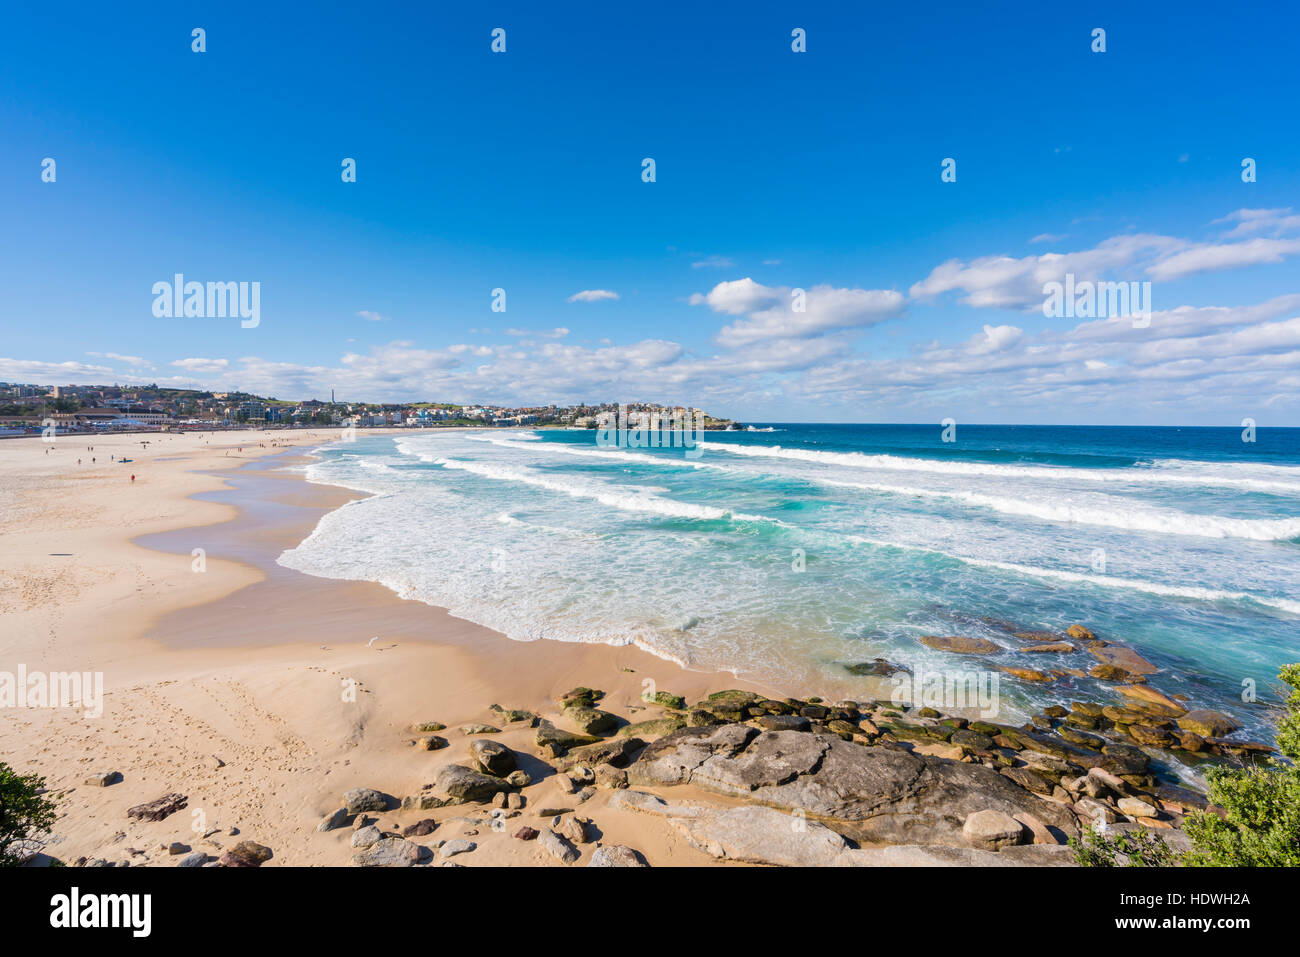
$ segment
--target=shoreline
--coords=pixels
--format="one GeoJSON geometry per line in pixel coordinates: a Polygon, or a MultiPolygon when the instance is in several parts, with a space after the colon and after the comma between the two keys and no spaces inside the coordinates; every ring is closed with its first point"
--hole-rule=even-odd
{"type": "MultiPolygon", "coordinates": [[[[319,833],[316,823],[338,812],[339,795],[354,788],[374,788],[409,802],[387,825],[397,833],[419,818],[478,833],[493,822],[459,815],[464,803],[444,793],[446,769],[474,752],[475,732],[450,732],[429,755],[411,727],[431,722],[451,727],[493,726],[492,740],[512,750],[539,778],[526,792],[529,808],[568,808],[579,785],[563,773],[564,753],[536,756],[546,727],[574,730],[574,713],[562,700],[575,687],[600,689],[587,704],[652,741],[711,734],[709,727],[752,729],[743,735],[789,735],[830,748],[841,738],[932,765],[942,773],[1015,766],[1019,774],[994,773],[980,788],[1015,786],[1008,809],[1032,798],[1041,817],[1077,803],[1070,785],[1093,773],[1123,771],[1123,761],[1066,748],[1046,770],[1008,754],[1052,749],[1052,741],[1016,737],[1016,729],[949,719],[931,709],[880,704],[827,706],[819,699],[776,699],[782,692],[728,674],[691,671],[633,646],[514,640],[374,583],[317,578],[279,566],[274,558],[309,534],[324,513],[366,495],[281,470],[287,457],[329,442],[314,436],[284,447],[271,432],[266,446],[165,441],[136,459],[141,479],[96,505],[106,528],[44,500],[44,530],[29,533],[20,577],[64,598],[15,611],[31,633],[3,655],[39,665],[90,661],[106,674],[105,717],[96,727],[56,709],[30,712],[0,732],[0,745],[22,771],[43,773],[62,801],[50,853],[61,858],[170,864],[162,845],[173,842],[214,857],[243,835],[276,849],[275,864],[346,864],[347,834],[319,833]],[[86,546],[108,580],[67,581],[49,573],[74,552],[37,552],[57,538],[86,546]],[[184,793],[190,812],[145,825],[129,823],[122,812],[166,793],[184,793]],[[107,789],[85,784],[88,771],[122,775],[107,789]],[[642,695],[646,678],[674,704],[647,704],[642,695]],[[532,720],[502,722],[510,711],[530,714],[532,720]]],[[[647,816],[630,796],[645,791],[583,787],[582,809],[656,865],[713,863],[716,847],[682,830],[672,815],[647,816]]],[[[774,805],[690,781],[642,781],[694,806],[718,809],[774,805]]],[[[475,864],[553,863],[532,844],[504,840],[473,854],[475,864]]],[[[1168,828],[1185,808],[1171,792],[1143,825],[1168,828]]],[[[17,491],[17,511],[50,493],[46,474],[17,491]]],[[[875,847],[872,832],[839,821],[862,848],[875,847]]],[[[948,841],[955,810],[940,808],[934,825],[948,841]]],[[[1064,830],[1049,837],[1035,831],[1034,841],[1059,848],[1064,830]]],[[[1119,788],[1148,785],[1140,767],[1119,788]]]]}

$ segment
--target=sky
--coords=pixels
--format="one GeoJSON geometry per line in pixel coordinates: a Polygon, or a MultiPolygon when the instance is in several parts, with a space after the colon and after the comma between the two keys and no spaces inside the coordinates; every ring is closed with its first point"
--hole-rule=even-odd
{"type": "Polygon", "coordinates": [[[1300,76],[1295,60],[1297,4],[1107,3],[314,4],[297,11],[276,4],[180,3],[11,8],[0,41],[0,381],[53,384],[136,383],[255,392],[280,398],[519,404],[638,401],[693,405],[748,421],[984,422],[1235,425],[1250,416],[1262,426],[1300,423],[1300,76]],[[259,283],[257,325],[226,317],[156,316],[154,285],[182,274],[186,281],[259,283]],[[1045,283],[1148,282],[1150,316],[1044,315],[1045,283]],[[505,30],[505,52],[492,51],[495,29],[505,30]]]}

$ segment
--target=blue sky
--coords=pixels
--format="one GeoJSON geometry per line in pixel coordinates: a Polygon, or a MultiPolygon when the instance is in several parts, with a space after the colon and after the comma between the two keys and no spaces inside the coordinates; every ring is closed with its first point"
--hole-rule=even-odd
{"type": "Polygon", "coordinates": [[[504,402],[661,399],[755,420],[1107,422],[1292,425],[1300,408],[1300,136],[1294,44],[1300,13],[1283,2],[1230,10],[1211,4],[955,4],[889,5],[729,3],[614,7],[608,4],[318,5],[296,14],[255,3],[13,8],[0,41],[0,331],[0,381],[147,382],[245,389],[282,396],[504,402]],[[1152,324],[1043,317],[1041,284],[1069,270],[1081,280],[1151,281],[1152,324]],[[261,321],[154,317],[152,284],[180,272],[189,280],[260,282],[261,321]],[[806,314],[789,312],[792,288],[808,290],[806,314]],[[357,183],[340,181],[342,158],[356,158],[357,183]],[[1241,182],[1242,158],[1257,160],[1257,183],[1241,182]],[[943,158],[957,160],[957,182],[940,182],[943,158]],[[192,28],[206,29],[207,52],[191,52],[192,28]],[[641,182],[642,158],[655,158],[657,182],[641,182]],[[506,29],[506,53],[489,50],[494,27],[506,29]],[[807,30],[807,53],[791,51],[793,28],[807,30]],[[1093,28],[1106,29],[1106,53],[1091,52],[1093,28]],[[493,288],[506,289],[506,313],[491,312],[493,288]],[[57,181],[40,181],[44,157],[56,159],[57,181]]]}

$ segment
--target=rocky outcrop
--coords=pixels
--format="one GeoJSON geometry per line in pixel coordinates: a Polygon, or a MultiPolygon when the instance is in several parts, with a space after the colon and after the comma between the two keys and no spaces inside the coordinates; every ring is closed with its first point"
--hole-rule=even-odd
{"type": "Polygon", "coordinates": [[[1010,816],[1026,812],[1070,835],[1078,833],[1076,818],[1064,805],[1040,799],[990,768],[895,749],[848,742],[830,734],[789,731],[767,732],[741,724],[710,728],[686,728],[649,745],[627,770],[631,786],[669,786],[688,784],[771,807],[799,811],[855,840],[912,844],[963,844],[962,828],[968,815],[981,810],[998,810],[1010,816]]]}

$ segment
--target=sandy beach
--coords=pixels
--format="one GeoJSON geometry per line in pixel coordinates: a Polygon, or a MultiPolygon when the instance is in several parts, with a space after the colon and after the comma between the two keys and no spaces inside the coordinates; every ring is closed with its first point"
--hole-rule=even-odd
{"type": "MultiPolygon", "coordinates": [[[[44,775],[62,815],[48,852],[69,863],[81,857],[169,864],[163,845],[176,841],[215,854],[239,837],[274,848],[272,865],[347,864],[350,830],[317,833],[317,824],[351,787],[375,787],[398,796],[419,791],[439,766],[467,756],[462,724],[495,720],[489,704],[557,716],[556,698],[577,685],[605,690],[602,706],[633,720],[651,716],[640,698],[644,680],[689,699],[720,688],[753,687],[730,676],[692,673],[631,647],[514,641],[421,603],[401,600],[380,585],[312,578],[274,565],[274,556],[309,533],[320,515],[359,494],[310,484],[288,470],[287,447],[321,444],[329,434],[241,433],[64,437],[49,445],[36,438],[0,442],[1,535],[4,552],[0,660],[8,670],[103,672],[103,715],[85,718],[80,710],[45,708],[10,711],[0,723],[0,751],[15,768],[44,775]],[[125,809],[169,793],[186,794],[188,808],[157,823],[128,820],[125,809]],[[416,752],[410,726],[421,721],[445,723],[450,746],[440,752],[416,752]],[[108,788],[82,784],[89,774],[117,771],[123,779],[108,788]],[[248,511],[211,497],[250,501],[248,511]],[[191,551],[211,544],[200,567],[191,551]],[[344,700],[347,682],[356,682],[355,701],[344,700]],[[248,471],[271,457],[274,468],[248,471]]],[[[655,865],[712,861],[660,821],[627,819],[627,812],[603,808],[606,791],[583,807],[610,836],[631,842],[655,865]]],[[[554,863],[534,845],[494,834],[466,864],[554,863]]],[[[563,792],[543,782],[528,789],[532,806],[565,806],[563,792]]],[[[492,738],[526,752],[534,731],[520,726],[492,738]]],[[[395,827],[426,817],[462,816],[450,808],[435,814],[406,812],[389,815],[395,827]]]]}

